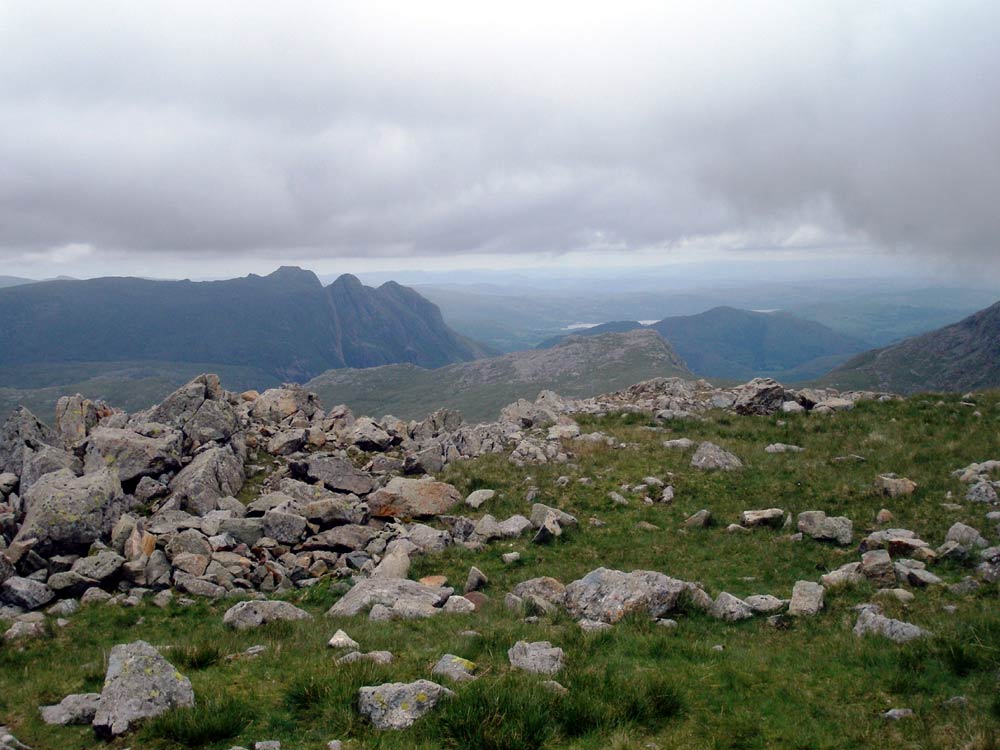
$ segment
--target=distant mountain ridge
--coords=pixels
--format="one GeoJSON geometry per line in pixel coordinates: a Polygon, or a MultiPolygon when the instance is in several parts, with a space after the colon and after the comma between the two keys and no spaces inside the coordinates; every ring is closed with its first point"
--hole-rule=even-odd
{"type": "Polygon", "coordinates": [[[857,387],[876,388],[904,394],[922,391],[955,391],[980,390],[1000,387],[1000,301],[956,323],[888,346],[861,354],[829,373],[821,382],[840,387],[857,387]]]}
{"type": "Polygon", "coordinates": [[[390,281],[377,288],[365,287],[355,276],[342,275],[326,288],[312,272],[293,267],[283,267],[268,275],[209,282],[147,280],[121,276],[77,281],[47,281],[0,289],[0,367],[51,362],[197,362],[252,367],[284,380],[304,380],[332,368],[376,366],[403,361],[430,368],[487,355],[485,348],[451,330],[444,322],[436,306],[412,290],[390,281]]]}
{"type": "Polygon", "coordinates": [[[600,336],[571,336],[549,349],[523,351],[429,370],[411,365],[393,365],[376,368],[331,370],[309,381],[304,387],[320,395],[326,404],[346,403],[359,414],[391,414],[404,419],[419,418],[441,407],[456,408],[472,421],[494,420],[502,407],[520,398],[535,399],[541,390],[550,389],[568,397],[585,397],[620,389],[639,381],[656,377],[694,377],[681,358],[657,332],[650,330],[635,330],[624,333],[610,333],[600,336]]]}
{"type": "MultiPolygon", "coordinates": [[[[667,340],[694,373],[698,376],[743,380],[758,376],[769,376],[784,380],[807,380],[823,374],[852,355],[864,349],[865,343],[839,334],[823,325],[785,312],[760,312],[720,306],[695,315],[669,317],[647,326],[637,321],[616,321],[575,332],[571,335],[592,336],[614,331],[648,328],[656,331],[667,340]]],[[[566,337],[561,336],[544,341],[538,348],[545,348],[554,345],[566,337]]]]}

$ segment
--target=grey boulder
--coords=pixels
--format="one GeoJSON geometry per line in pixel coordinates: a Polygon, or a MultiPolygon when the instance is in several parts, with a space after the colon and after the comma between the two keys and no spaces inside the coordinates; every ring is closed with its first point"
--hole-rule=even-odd
{"type": "Polygon", "coordinates": [[[215,446],[200,453],[170,481],[170,489],[182,508],[195,515],[202,516],[217,508],[220,499],[236,495],[242,487],[245,480],[243,461],[230,446],[215,446]]]}
{"type": "Polygon", "coordinates": [[[538,674],[555,674],[563,668],[564,654],[562,648],[554,647],[548,641],[531,642],[519,641],[507,651],[510,663],[514,668],[538,674]]]}
{"type": "Polygon", "coordinates": [[[358,711],[372,723],[377,730],[399,730],[407,728],[435,707],[442,698],[451,697],[454,693],[438,684],[427,680],[418,680],[411,683],[388,683],[377,686],[368,686],[360,688],[358,695],[358,711]]]}
{"type": "Polygon", "coordinates": [[[194,706],[195,699],[190,681],[179,673],[155,648],[145,641],[137,641],[131,644],[117,645],[111,650],[105,681],[93,722],[94,729],[98,736],[109,738],[123,734],[143,719],[154,717],[176,708],[194,706]]]}
{"type": "Polygon", "coordinates": [[[86,725],[92,723],[96,714],[101,694],[95,693],[67,695],[59,704],[39,707],[44,723],[51,725],[86,725]]]}
{"type": "Polygon", "coordinates": [[[376,605],[392,608],[399,603],[410,603],[427,605],[434,608],[441,607],[454,592],[453,588],[430,586],[406,579],[386,578],[370,578],[359,581],[335,604],[327,611],[327,616],[334,617],[354,616],[366,612],[376,605]]]}
{"type": "Polygon", "coordinates": [[[79,552],[109,533],[121,514],[123,498],[121,485],[116,473],[107,469],[78,478],[70,470],[64,469],[44,476],[31,487],[23,498],[27,511],[24,522],[14,541],[22,541],[34,538],[38,540],[35,550],[42,554],[56,554],[62,552],[79,552]]]}
{"type": "Polygon", "coordinates": [[[256,628],[269,623],[279,621],[299,621],[313,618],[310,614],[285,601],[254,601],[239,602],[228,610],[223,617],[224,624],[236,630],[243,630],[256,628]]]}
{"type": "Polygon", "coordinates": [[[742,461],[733,454],[710,442],[706,441],[699,445],[691,460],[691,466],[697,469],[705,471],[729,471],[738,469],[743,466],[742,461]]]}
{"type": "Polygon", "coordinates": [[[652,571],[635,571],[628,573],[599,567],[582,578],[567,585],[565,591],[565,606],[575,620],[584,619],[609,623],[614,623],[634,612],[645,612],[653,619],[662,618],[677,607],[683,593],[691,587],[689,583],[652,571]]]}

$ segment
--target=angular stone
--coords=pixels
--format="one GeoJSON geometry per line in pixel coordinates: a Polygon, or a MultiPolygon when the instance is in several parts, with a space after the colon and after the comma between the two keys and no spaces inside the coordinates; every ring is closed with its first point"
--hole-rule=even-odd
{"type": "Polygon", "coordinates": [[[20,488],[22,495],[39,479],[44,475],[64,469],[68,469],[75,475],[83,474],[82,463],[75,455],[59,448],[51,446],[41,446],[37,449],[32,451],[26,451],[20,482],[20,488]]]}
{"type": "Polygon", "coordinates": [[[481,489],[473,492],[468,495],[465,500],[465,504],[472,508],[477,509],[487,502],[491,500],[495,497],[496,493],[494,490],[488,489],[481,489]]]}
{"type": "Polygon", "coordinates": [[[18,542],[33,538],[38,540],[34,550],[40,554],[49,555],[64,552],[78,552],[87,548],[94,542],[109,534],[122,512],[123,493],[117,475],[107,469],[78,478],[70,471],[64,469],[44,476],[33,485],[23,497],[28,513],[14,541],[18,542]]]}
{"type": "Polygon", "coordinates": [[[718,596],[712,606],[710,614],[718,619],[733,622],[751,618],[754,613],[753,608],[745,601],[726,592],[722,592],[718,596]]]}
{"type": "Polygon", "coordinates": [[[896,643],[905,643],[915,639],[927,636],[929,633],[916,625],[893,619],[888,618],[881,614],[876,606],[863,606],[852,632],[859,637],[870,633],[885,637],[896,643]]]}
{"type": "Polygon", "coordinates": [[[838,544],[847,545],[853,541],[853,522],[847,517],[830,517],[823,511],[806,511],[798,515],[797,529],[801,532],[815,539],[823,541],[832,541],[838,544]]]}
{"type": "Polygon", "coordinates": [[[778,528],[782,525],[784,518],[784,511],[779,508],[771,508],[763,510],[748,510],[742,512],[740,522],[743,527],[769,526],[773,528],[778,528]]]}
{"type": "Polygon", "coordinates": [[[328,550],[351,551],[363,550],[376,535],[378,531],[370,526],[349,524],[338,526],[310,537],[304,541],[300,547],[304,550],[328,550]]]}
{"type": "Polygon", "coordinates": [[[533,673],[550,675],[559,672],[563,667],[564,653],[561,648],[553,647],[550,642],[544,641],[535,642],[519,641],[508,650],[508,658],[512,667],[533,673]]]}
{"type": "Polygon", "coordinates": [[[35,610],[49,603],[54,597],[54,593],[50,587],[44,583],[28,578],[17,576],[12,576],[0,584],[0,602],[27,610],[35,610]]]}
{"type": "Polygon", "coordinates": [[[452,485],[427,479],[415,479],[395,477],[385,487],[374,492],[367,499],[370,514],[374,517],[413,518],[445,514],[463,500],[460,494],[452,485]]]}
{"type": "Polygon", "coordinates": [[[715,470],[728,471],[739,469],[743,466],[742,461],[733,454],[710,442],[706,441],[700,444],[691,460],[691,466],[697,469],[705,471],[711,471],[715,470]]]}
{"type": "Polygon", "coordinates": [[[171,491],[183,509],[197,516],[202,516],[217,508],[220,499],[236,495],[242,487],[245,480],[245,476],[242,459],[228,446],[216,446],[200,453],[174,477],[170,484],[171,491]]]}
{"type": "Polygon", "coordinates": [[[321,483],[328,489],[335,492],[352,493],[361,496],[369,493],[375,486],[373,476],[356,468],[348,460],[332,456],[314,456],[303,462],[291,465],[294,471],[307,477],[312,481],[321,483]]]}
{"type": "Polygon", "coordinates": [[[450,654],[446,654],[441,657],[432,670],[432,674],[443,676],[458,682],[463,682],[470,681],[475,679],[476,664],[470,660],[450,654]]]}
{"type": "Polygon", "coordinates": [[[99,426],[92,430],[87,442],[85,470],[90,473],[106,467],[115,470],[122,482],[131,482],[142,477],[155,477],[179,468],[183,444],[183,434],[166,426],[155,423],[144,423],[132,429],[123,429],[99,426]]]}
{"type": "Polygon", "coordinates": [[[358,694],[358,711],[365,716],[377,730],[398,730],[407,728],[435,707],[441,699],[455,695],[452,691],[428,680],[420,680],[410,683],[388,683],[377,686],[361,687],[358,694]]]}
{"type": "Polygon", "coordinates": [[[788,609],[788,614],[792,616],[813,616],[819,613],[823,608],[825,590],[823,586],[817,583],[809,581],[797,581],[793,588],[792,597],[788,609]]]}
{"type": "Polygon", "coordinates": [[[252,629],[275,621],[298,621],[312,619],[311,615],[288,602],[282,601],[252,600],[240,602],[228,609],[223,618],[223,623],[229,627],[238,630],[252,629]]]}
{"type": "Polygon", "coordinates": [[[645,612],[653,619],[659,619],[676,609],[684,592],[690,588],[690,584],[653,571],[635,571],[627,573],[599,567],[580,579],[569,584],[565,590],[565,606],[574,619],[585,619],[613,623],[634,612],[645,612]]]}
{"type": "Polygon", "coordinates": [[[400,600],[415,600],[434,607],[441,607],[454,592],[452,588],[427,586],[411,580],[384,578],[370,578],[359,581],[336,603],[326,612],[329,617],[345,617],[354,616],[370,609],[375,605],[379,604],[390,608],[400,600]]]}
{"type": "Polygon", "coordinates": [[[67,695],[60,703],[53,705],[40,707],[41,716],[45,723],[51,725],[86,725],[92,723],[96,714],[101,694],[94,693],[67,695]]]}
{"type": "Polygon", "coordinates": [[[105,682],[98,704],[93,726],[98,736],[108,738],[124,734],[138,721],[159,715],[175,708],[194,706],[194,695],[190,681],[184,677],[149,644],[142,640],[129,644],[115,646],[110,653],[105,682]]]}
{"type": "Polygon", "coordinates": [[[957,522],[949,528],[944,540],[955,542],[962,546],[967,548],[980,547],[984,548],[988,546],[988,542],[980,533],[977,529],[962,523],[957,522]]]}
{"type": "Polygon", "coordinates": [[[273,510],[266,512],[263,518],[263,531],[265,536],[274,539],[280,543],[293,545],[300,541],[306,530],[307,522],[304,517],[296,514],[273,510]]]}

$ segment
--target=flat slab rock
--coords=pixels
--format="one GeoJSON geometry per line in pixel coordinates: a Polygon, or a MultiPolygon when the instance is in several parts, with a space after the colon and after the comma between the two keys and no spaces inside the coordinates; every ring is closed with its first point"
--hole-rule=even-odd
{"type": "Polygon", "coordinates": [[[145,641],[137,641],[130,644],[118,645],[111,650],[105,681],[93,722],[95,733],[104,738],[117,736],[127,732],[137,721],[157,716],[177,707],[192,707],[195,701],[194,694],[190,681],[179,673],[155,648],[145,641]]]}
{"type": "Polygon", "coordinates": [[[567,585],[564,594],[564,604],[573,618],[604,622],[613,624],[633,612],[645,611],[653,619],[660,619],[677,607],[683,593],[690,588],[691,584],[654,571],[633,571],[628,573],[599,567],[582,578],[567,585]]]}
{"type": "Polygon", "coordinates": [[[374,517],[416,518],[438,515],[447,513],[464,499],[453,485],[426,479],[414,479],[395,477],[386,486],[372,493],[367,499],[370,514],[374,517]]]}
{"type": "Polygon", "coordinates": [[[358,582],[335,604],[326,612],[329,617],[348,617],[364,613],[376,605],[392,608],[399,602],[409,602],[440,608],[454,592],[453,588],[430,586],[406,579],[378,578],[370,578],[358,582]]]}
{"type": "Polygon", "coordinates": [[[240,602],[236,604],[227,611],[223,618],[224,624],[237,630],[243,630],[256,628],[269,623],[279,621],[298,621],[311,619],[312,615],[286,601],[260,601],[254,600],[240,602]]]}
{"type": "Polygon", "coordinates": [[[426,680],[419,680],[411,683],[388,683],[377,686],[368,686],[360,688],[358,695],[358,710],[364,716],[379,730],[399,730],[407,728],[435,707],[441,699],[454,696],[452,691],[436,683],[426,680]]]}
{"type": "Polygon", "coordinates": [[[59,704],[39,707],[44,723],[51,725],[86,725],[92,723],[96,714],[101,695],[97,693],[67,695],[59,704]]]}
{"type": "Polygon", "coordinates": [[[929,635],[927,631],[913,624],[883,616],[876,605],[862,607],[853,631],[859,637],[869,634],[879,635],[901,644],[929,635]]]}

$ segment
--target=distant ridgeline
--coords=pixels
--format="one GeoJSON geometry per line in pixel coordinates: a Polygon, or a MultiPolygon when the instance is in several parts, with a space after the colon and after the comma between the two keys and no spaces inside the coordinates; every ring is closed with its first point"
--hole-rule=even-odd
{"type": "Polygon", "coordinates": [[[304,381],[330,369],[408,363],[430,368],[471,360],[490,353],[445,325],[438,307],[411,289],[390,281],[377,288],[366,287],[354,276],[344,275],[325,288],[312,272],[285,266],[269,275],[208,282],[166,281],[111,277],[77,281],[51,281],[0,288],[0,407],[8,408],[22,400],[47,414],[56,394],[37,394],[38,389],[51,388],[65,392],[79,385],[83,393],[130,409],[150,404],[199,371],[219,371],[230,387],[263,387],[283,381],[304,381]]]}
{"type": "MultiPolygon", "coordinates": [[[[808,380],[819,376],[867,347],[863,342],[842,335],[821,324],[784,312],[765,313],[726,307],[717,307],[697,315],[669,317],[647,326],[635,321],[617,321],[568,334],[590,336],[648,327],[660,333],[672,346],[691,370],[699,376],[743,380],[759,376],[768,376],[791,382],[808,380]]],[[[563,340],[566,335],[546,340],[537,348],[548,348],[563,340]]]]}

